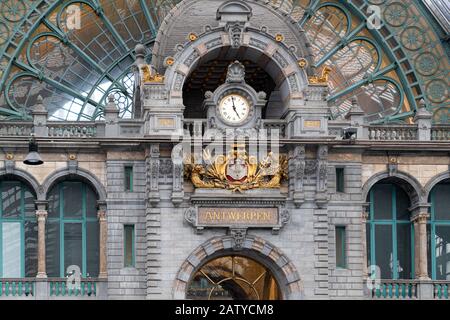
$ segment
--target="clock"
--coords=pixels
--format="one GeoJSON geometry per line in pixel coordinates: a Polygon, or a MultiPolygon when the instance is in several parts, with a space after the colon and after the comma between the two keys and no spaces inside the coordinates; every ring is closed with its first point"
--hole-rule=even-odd
{"type": "Polygon", "coordinates": [[[241,124],[247,121],[251,112],[252,107],[248,100],[240,94],[233,93],[227,95],[220,101],[218,106],[219,114],[221,120],[228,124],[235,125],[241,124]]]}

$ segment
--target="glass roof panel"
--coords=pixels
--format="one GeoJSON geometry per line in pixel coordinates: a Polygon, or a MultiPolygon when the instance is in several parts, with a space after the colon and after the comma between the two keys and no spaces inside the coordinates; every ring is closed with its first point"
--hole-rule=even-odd
{"type": "MultiPolygon", "coordinates": [[[[29,119],[31,109],[39,95],[43,96],[51,120],[83,121],[100,119],[109,94],[113,93],[120,108],[120,117],[132,118],[132,102],[133,80],[130,69],[134,61],[133,50],[136,44],[143,43],[150,51],[160,24],[171,9],[181,1],[175,0],[0,0],[0,119],[29,119]]],[[[355,0],[350,2],[333,0],[274,0],[269,2],[274,8],[290,15],[306,33],[315,55],[314,66],[318,74],[325,65],[331,67],[329,104],[334,118],[343,118],[356,98],[370,121],[409,121],[420,99],[425,99],[436,123],[449,123],[449,66],[448,45],[440,41],[446,36],[444,30],[417,0],[407,0],[400,2],[355,0]],[[381,25],[379,29],[370,29],[365,21],[370,18],[369,5],[378,5],[381,13],[381,25]]]]}

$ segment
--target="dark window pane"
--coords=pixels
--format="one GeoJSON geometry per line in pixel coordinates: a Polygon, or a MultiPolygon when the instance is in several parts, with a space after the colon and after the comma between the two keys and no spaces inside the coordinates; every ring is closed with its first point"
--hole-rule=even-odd
{"type": "Polygon", "coordinates": [[[26,221],[24,222],[25,234],[25,277],[35,277],[37,273],[37,266],[38,260],[37,262],[38,248],[38,238],[37,240],[38,235],[37,222],[26,221]]]}
{"type": "Polygon", "coordinates": [[[60,190],[58,185],[55,185],[50,191],[48,197],[48,218],[59,218],[60,214],[60,209],[59,205],[60,203],[60,199],[59,194],[60,196],[59,190],[60,190]]]}
{"type": "Polygon", "coordinates": [[[392,279],[393,277],[392,260],[393,256],[392,239],[392,230],[391,226],[387,225],[375,225],[375,241],[376,245],[375,253],[376,265],[380,267],[381,273],[381,279],[392,279]]]}
{"type": "Polygon", "coordinates": [[[78,182],[64,182],[62,186],[63,190],[63,210],[64,218],[81,218],[82,214],[82,205],[83,201],[82,194],[82,183],[78,182]]]}
{"type": "Polygon", "coordinates": [[[436,226],[435,244],[436,266],[436,280],[450,280],[450,226],[436,226]]]}
{"type": "Polygon", "coordinates": [[[339,192],[345,192],[344,187],[344,176],[345,178],[344,172],[344,168],[336,168],[336,191],[339,192]]]}
{"type": "Polygon", "coordinates": [[[60,277],[60,231],[59,222],[48,222],[46,225],[46,263],[47,275],[50,277],[60,277]]]}
{"type": "Polygon", "coordinates": [[[410,219],[410,214],[408,208],[409,210],[410,204],[409,197],[406,192],[402,189],[398,187],[396,187],[396,203],[397,219],[400,220],[404,220],[409,221],[410,219]]]}
{"type": "Polygon", "coordinates": [[[336,242],[335,246],[336,252],[336,267],[341,268],[346,268],[346,236],[345,227],[341,226],[337,226],[335,231],[336,235],[336,242]]]}
{"type": "Polygon", "coordinates": [[[125,225],[124,228],[124,266],[127,267],[133,267],[134,265],[134,226],[132,225],[125,225]]]}
{"type": "Polygon", "coordinates": [[[392,211],[392,185],[388,184],[378,184],[373,187],[373,196],[374,218],[378,220],[383,219],[387,219],[389,220],[393,218],[392,211]]]}
{"type": "Polygon", "coordinates": [[[35,217],[35,211],[36,213],[35,206],[35,196],[27,189],[25,189],[24,192],[24,204],[25,216],[28,217],[35,217]]]}
{"type": "Polygon", "coordinates": [[[82,271],[82,227],[81,223],[64,223],[64,268],[65,266],[64,274],[66,273],[67,267],[74,265],[78,266],[82,271]]]}
{"type": "Polygon", "coordinates": [[[99,222],[88,222],[87,225],[87,276],[93,277],[97,277],[99,272],[99,222]]]}
{"type": "Polygon", "coordinates": [[[443,183],[437,185],[434,189],[434,203],[433,201],[435,220],[450,220],[450,183],[443,183]]]}
{"type": "Polygon", "coordinates": [[[90,186],[86,185],[86,216],[89,218],[97,218],[97,196],[93,189],[90,186]]]}
{"type": "Polygon", "coordinates": [[[125,191],[133,191],[133,167],[131,166],[125,166],[124,169],[124,181],[125,191]]]}
{"type": "Polygon", "coordinates": [[[398,277],[401,279],[412,279],[412,270],[411,247],[412,243],[411,238],[411,223],[398,223],[397,226],[397,251],[398,265],[397,263],[398,271],[398,277]]]}
{"type": "Polygon", "coordinates": [[[20,182],[12,181],[1,181],[2,205],[2,214],[3,218],[20,218],[21,212],[21,186],[20,182]]]}

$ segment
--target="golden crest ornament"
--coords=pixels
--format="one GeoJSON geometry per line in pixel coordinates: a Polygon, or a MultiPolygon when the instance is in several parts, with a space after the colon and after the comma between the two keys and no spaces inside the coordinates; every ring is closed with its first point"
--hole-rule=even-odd
{"type": "Polygon", "coordinates": [[[205,150],[203,156],[206,164],[195,164],[195,161],[184,166],[185,177],[191,181],[196,188],[210,188],[225,189],[235,191],[240,191],[261,188],[279,188],[281,184],[282,179],[287,179],[287,172],[288,162],[285,155],[277,156],[271,153],[258,163],[256,156],[249,156],[245,150],[236,149],[231,151],[226,155],[220,155],[212,157],[210,153],[205,150]]]}

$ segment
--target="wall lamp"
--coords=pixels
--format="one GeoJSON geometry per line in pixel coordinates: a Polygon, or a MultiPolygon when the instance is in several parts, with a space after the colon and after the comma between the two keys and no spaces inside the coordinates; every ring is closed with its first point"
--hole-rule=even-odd
{"type": "Polygon", "coordinates": [[[29,152],[25,159],[23,163],[27,165],[41,165],[44,163],[38,151],[38,145],[35,140],[34,135],[33,133],[29,142],[29,152]]]}

